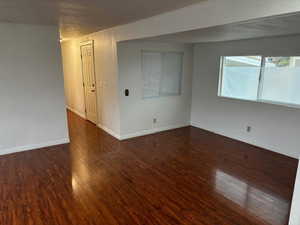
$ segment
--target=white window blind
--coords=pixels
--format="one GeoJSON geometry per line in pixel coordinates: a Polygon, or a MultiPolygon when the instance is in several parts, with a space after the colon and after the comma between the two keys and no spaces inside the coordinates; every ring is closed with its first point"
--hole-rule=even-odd
{"type": "Polygon", "coordinates": [[[144,88],[143,98],[150,98],[162,96],[179,95],[181,94],[181,87],[183,60],[183,53],[177,52],[162,52],[146,51],[142,51],[142,71],[144,82],[144,88]]]}

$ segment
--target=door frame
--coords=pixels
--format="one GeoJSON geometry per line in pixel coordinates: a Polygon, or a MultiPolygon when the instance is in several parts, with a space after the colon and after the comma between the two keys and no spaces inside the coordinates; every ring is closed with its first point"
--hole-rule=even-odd
{"type": "Polygon", "coordinates": [[[87,117],[86,99],[85,87],[84,82],[83,66],[82,55],[82,51],[81,49],[83,46],[90,45],[92,49],[93,70],[93,73],[95,81],[95,85],[96,103],[96,124],[94,125],[98,125],[99,121],[98,106],[98,97],[97,82],[95,70],[95,62],[94,45],[94,40],[87,40],[89,41],[84,41],[80,42],[80,55],[81,65],[82,81],[83,93],[84,99],[85,115],[85,119],[91,122],[87,117]]]}

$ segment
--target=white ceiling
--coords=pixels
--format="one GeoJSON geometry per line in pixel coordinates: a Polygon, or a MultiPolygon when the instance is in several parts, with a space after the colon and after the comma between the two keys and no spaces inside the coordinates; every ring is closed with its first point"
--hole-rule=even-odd
{"type": "Polygon", "coordinates": [[[183,32],[155,37],[143,39],[149,41],[171,42],[186,43],[191,43],[212,42],[225,41],[246,39],[263,37],[276,36],[296,34],[300,34],[300,14],[295,14],[291,15],[287,15],[270,18],[266,18],[257,20],[219,26],[202,29],[183,32]]]}
{"type": "Polygon", "coordinates": [[[0,0],[0,22],[6,22],[32,24],[49,25],[60,24],[61,36],[65,38],[73,37],[93,32],[118,25],[129,23],[141,19],[153,16],[165,12],[184,7],[205,0],[0,0]]]}

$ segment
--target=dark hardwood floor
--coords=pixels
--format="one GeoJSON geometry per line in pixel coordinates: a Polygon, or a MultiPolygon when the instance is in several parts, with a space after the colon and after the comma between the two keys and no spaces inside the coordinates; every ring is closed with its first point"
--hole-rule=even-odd
{"type": "Polygon", "coordinates": [[[178,224],[193,225],[287,225],[297,164],[297,160],[191,127],[183,128],[120,142],[94,126],[68,111],[71,141],[70,145],[64,145],[8,155],[0,157],[0,225],[113,225],[117,224],[132,225],[174,225],[178,224]]]}

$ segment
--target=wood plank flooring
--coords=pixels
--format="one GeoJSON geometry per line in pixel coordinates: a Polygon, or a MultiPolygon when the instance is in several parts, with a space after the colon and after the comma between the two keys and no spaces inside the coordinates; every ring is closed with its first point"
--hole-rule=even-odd
{"type": "Polygon", "coordinates": [[[287,225],[297,164],[297,160],[220,136],[192,127],[188,127],[132,139],[120,142],[93,125],[68,111],[71,141],[70,145],[63,145],[37,150],[13,154],[0,157],[0,225],[155,225],[282,225],[287,225]]]}

